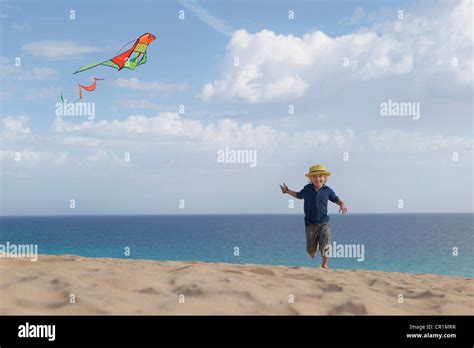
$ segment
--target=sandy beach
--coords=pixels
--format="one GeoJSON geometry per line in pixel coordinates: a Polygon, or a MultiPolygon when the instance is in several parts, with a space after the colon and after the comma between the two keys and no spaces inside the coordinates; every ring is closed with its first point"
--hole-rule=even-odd
{"type": "Polygon", "coordinates": [[[393,314],[474,314],[474,279],[460,277],[359,270],[346,270],[262,265],[166,261],[131,260],[104,258],[88,258],[70,255],[39,255],[37,263],[26,259],[0,258],[0,314],[258,314],[310,315],[393,314]]]}

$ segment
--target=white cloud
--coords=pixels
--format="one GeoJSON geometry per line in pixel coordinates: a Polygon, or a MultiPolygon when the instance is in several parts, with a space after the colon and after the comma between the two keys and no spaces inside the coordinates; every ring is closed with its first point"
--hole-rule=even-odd
{"type": "Polygon", "coordinates": [[[92,154],[88,156],[87,156],[85,160],[88,162],[98,162],[107,160],[109,156],[107,152],[103,150],[97,150],[92,154]]]}
{"type": "Polygon", "coordinates": [[[140,81],[137,77],[133,77],[129,79],[123,78],[116,79],[114,82],[115,86],[122,88],[126,88],[143,91],[152,92],[157,92],[166,93],[178,91],[183,91],[187,89],[187,84],[183,83],[172,83],[156,82],[140,81]]]}
{"type": "Polygon", "coordinates": [[[137,168],[136,164],[131,161],[126,161],[123,153],[118,154],[100,149],[98,149],[84,157],[82,162],[80,161],[79,165],[84,165],[88,167],[93,167],[95,168],[102,167],[105,169],[103,170],[110,169],[111,164],[112,165],[121,169],[128,167],[132,167],[137,168]]]}
{"type": "Polygon", "coordinates": [[[261,159],[274,166],[281,159],[291,162],[316,157],[323,161],[332,160],[346,151],[353,153],[365,153],[364,158],[369,159],[380,155],[388,161],[414,155],[427,163],[435,164],[439,160],[441,151],[459,152],[461,157],[468,159],[474,145],[474,140],[467,137],[446,135],[438,133],[389,129],[365,132],[356,132],[350,129],[338,130],[321,129],[308,131],[290,132],[275,129],[271,126],[236,121],[228,119],[214,120],[207,123],[197,120],[190,120],[177,113],[162,112],[155,116],[133,115],[121,120],[86,121],[79,123],[62,118],[56,118],[53,124],[54,134],[38,135],[33,139],[25,119],[21,117],[8,117],[3,123],[6,131],[2,135],[3,152],[2,157],[12,163],[16,152],[21,152],[23,157],[30,163],[47,165],[51,162],[59,164],[73,161],[79,165],[124,164],[123,153],[127,151],[135,155],[152,153],[165,158],[169,158],[169,151],[179,151],[181,158],[194,158],[197,153],[207,153],[207,157],[218,148],[230,147],[244,149],[258,149],[262,154],[261,159]]]}
{"type": "MultiPolygon", "coordinates": [[[[409,132],[395,129],[387,129],[383,130],[357,133],[349,129],[339,131],[325,130],[318,130],[290,133],[278,130],[266,125],[255,125],[251,123],[241,123],[228,119],[219,120],[205,124],[200,121],[185,119],[177,113],[163,112],[154,117],[149,117],[142,115],[129,116],[124,120],[102,121],[97,122],[87,121],[80,123],[69,123],[60,118],[56,119],[53,125],[54,132],[63,133],[76,133],[85,134],[101,137],[101,145],[108,143],[118,145],[122,142],[129,147],[134,142],[150,141],[155,144],[175,142],[189,145],[189,141],[195,142],[194,149],[199,142],[204,148],[219,146],[238,146],[242,148],[253,148],[273,150],[279,153],[293,154],[303,151],[327,149],[331,150],[370,149],[377,152],[394,153],[404,153],[435,152],[441,150],[464,151],[471,151],[474,141],[465,137],[444,135],[436,133],[413,131],[409,132]]],[[[98,145],[98,140],[80,136],[67,136],[66,144],[75,145],[94,146],[98,145]]]]}
{"type": "Polygon", "coordinates": [[[472,49],[472,4],[468,1],[462,1],[447,8],[445,4],[425,15],[421,12],[416,15],[408,15],[402,20],[387,21],[376,23],[370,28],[362,29],[350,34],[335,37],[331,37],[320,31],[309,32],[301,37],[290,35],[279,35],[266,29],[253,34],[241,29],[235,32],[227,46],[220,78],[204,85],[198,96],[205,101],[213,98],[238,99],[251,103],[285,100],[300,97],[312,87],[326,90],[349,81],[364,81],[411,74],[428,85],[431,76],[443,76],[442,83],[446,85],[446,79],[450,79],[453,83],[471,83],[473,78],[472,69],[473,64],[472,49]],[[240,66],[233,66],[237,57],[240,66]],[[346,58],[349,66],[342,66],[346,58]],[[457,66],[453,65],[454,58],[457,62],[457,66]]]}
{"type": "Polygon", "coordinates": [[[234,31],[230,25],[223,20],[215,17],[207,10],[200,5],[196,0],[179,0],[179,3],[189,10],[194,13],[199,20],[208,25],[217,31],[227,36],[231,36],[234,31]]]}
{"type": "Polygon", "coordinates": [[[348,25],[354,25],[360,22],[365,16],[365,12],[363,8],[361,7],[356,7],[351,17],[349,18],[343,18],[340,22],[341,24],[348,25]]]}
{"type": "Polygon", "coordinates": [[[31,133],[31,129],[27,127],[28,120],[29,121],[28,117],[21,115],[19,116],[7,116],[2,119],[2,122],[4,130],[8,133],[12,133],[16,134],[18,133],[23,134],[27,134],[31,133]]]}
{"type": "Polygon", "coordinates": [[[116,104],[116,106],[114,106],[114,109],[119,109],[123,108],[132,109],[138,109],[161,110],[165,109],[165,107],[159,104],[154,103],[149,100],[145,99],[120,99],[116,104]]]}
{"type": "Polygon", "coordinates": [[[416,131],[412,132],[397,130],[379,130],[367,133],[367,140],[370,146],[377,151],[388,152],[412,153],[417,152],[429,152],[441,150],[461,151],[463,150],[472,151],[474,144],[474,140],[459,136],[449,136],[438,133],[425,133],[416,131]]]}
{"type": "Polygon", "coordinates": [[[60,88],[56,87],[43,87],[41,89],[25,93],[24,98],[25,100],[30,101],[35,100],[39,100],[55,98],[58,100],[60,95],[60,88]]]}
{"type": "Polygon", "coordinates": [[[99,139],[92,138],[79,136],[67,136],[69,137],[65,137],[63,141],[65,145],[79,146],[92,147],[98,146],[101,143],[99,139]]]}
{"type": "Polygon", "coordinates": [[[32,55],[35,56],[54,60],[76,58],[80,57],[85,54],[96,52],[100,51],[100,48],[93,46],[81,45],[71,41],[50,40],[41,41],[33,42],[23,45],[22,49],[32,55]]]}
{"type": "Polygon", "coordinates": [[[0,64],[2,65],[2,69],[0,71],[0,79],[12,78],[16,80],[28,81],[39,80],[45,80],[57,74],[57,70],[47,67],[41,67],[25,68],[21,65],[17,67],[12,60],[6,57],[0,56],[0,64]]]}
{"type": "MultiPolygon", "coordinates": [[[[60,118],[56,118],[53,125],[54,131],[62,133],[75,132],[89,132],[94,134],[98,134],[112,136],[119,136],[128,134],[151,135],[158,135],[164,137],[170,137],[179,140],[187,140],[200,141],[208,143],[237,144],[245,144],[248,146],[261,146],[270,145],[278,139],[279,132],[267,126],[255,126],[250,123],[246,123],[240,124],[232,120],[227,119],[219,120],[214,123],[204,124],[196,120],[183,119],[178,113],[166,112],[162,112],[154,117],[147,117],[143,115],[135,115],[127,117],[125,120],[102,121],[96,122],[90,121],[86,121],[79,124],[75,123],[69,123],[60,118]]],[[[158,141],[161,139],[153,137],[158,141]]]]}
{"type": "Polygon", "coordinates": [[[29,148],[19,150],[0,150],[0,161],[5,162],[9,162],[10,164],[14,162],[18,165],[25,163],[29,165],[45,164],[50,165],[48,164],[58,165],[66,163],[68,161],[69,155],[67,152],[63,151],[56,152],[44,151],[39,151],[29,148]]]}
{"type": "Polygon", "coordinates": [[[35,67],[33,68],[25,71],[21,70],[21,72],[18,76],[19,81],[20,80],[44,80],[58,73],[55,69],[54,69],[46,67],[35,67]]]}
{"type": "Polygon", "coordinates": [[[310,149],[319,148],[323,146],[327,147],[328,146],[335,149],[347,148],[352,143],[356,140],[356,136],[353,130],[336,131],[322,130],[312,131],[300,132],[286,136],[287,139],[282,141],[282,145],[286,143],[294,150],[310,149]]]}

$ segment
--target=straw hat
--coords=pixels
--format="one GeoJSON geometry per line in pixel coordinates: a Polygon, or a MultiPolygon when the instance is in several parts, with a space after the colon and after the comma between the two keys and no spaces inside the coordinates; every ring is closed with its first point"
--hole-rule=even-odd
{"type": "Polygon", "coordinates": [[[305,174],[305,176],[309,177],[311,176],[318,175],[322,174],[328,176],[332,174],[328,171],[327,171],[325,166],[323,165],[314,165],[309,168],[309,173],[305,174]]]}

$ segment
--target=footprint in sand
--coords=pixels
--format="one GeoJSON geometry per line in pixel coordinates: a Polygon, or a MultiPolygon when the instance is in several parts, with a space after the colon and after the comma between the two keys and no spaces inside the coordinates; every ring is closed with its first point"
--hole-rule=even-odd
{"type": "Polygon", "coordinates": [[[343,304],[336,307],[331,310],[330,310],[328,314],[332,315],[339,314],[354,314],[358,315],[362,314],[366,314],[368,313],[365,306],[361,304],[356,304],[351,301],[348,302],[343,304]]]}
{"type": "Polygon", "coordinates": [[[262,275],[267,275],[274,276],[275,274],[274,272],[268,269],[260,267],[256,267],[258,268],[255,268],[248,270],[250,272],[262,275]]]}
{"type": "Polygon", "coordinates": [[[432,297],[439,298],[445,297],[445,294],[440,293],[440,294],[435,293],[429,290],[428,290],[421,293],[417,293],[413,294],[413,293],[404,295],[406,298],[417,299],[434,298],[432,297]]]}
{"type": "Polygon", "coordinates": [[[56,302],[50,303],[45,305],[46,308],[55,309],[63,307],[67,305],[69,303],[65,301],[60,301],[62,302],[56,302]]]}
{"type": "Polygon", "coordinates": [[[34,280],[40,278],[37,276],[24,276],[26,277],[22,277],[19,281],[20,282],[22,282],[34,280]]]}
{"type": "Polygon", "coordinates": [[[339,292],[343,291],[343,287],[340,286],[336,284],[329,284],[329,285],[322,288],[323,292],[339,292]]]}
{"type": "Polygon", "coordinates": [[[68,286],[70,285],[70,283],[62,280],[58,278],[55,278],[51,280],[50,283],[56,291],[57,290],[62,290],[68,286]]]}
{"type": "Polygon", "coordinates": [[[186,296],[202,295],[204,293],[201,288],[199,288],[196,284],[192,284],[191,286],[182,285],[173,289],[173,292],[178,294],[182,294],[186,296]]]}
{"type": "Polygon", "coordinates": [[[144,294],[149,294],[156,295],[160,294],[160,292],[156,290],[152,287],[149,287],[145,288],[137,290],[135,291],[144,294]]]}

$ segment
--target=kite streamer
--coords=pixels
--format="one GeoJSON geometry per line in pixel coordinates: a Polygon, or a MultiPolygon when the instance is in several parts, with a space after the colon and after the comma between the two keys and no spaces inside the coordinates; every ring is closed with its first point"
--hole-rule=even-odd
{"type": "Polygon", "coordinates": [[[93,91],[96,89],[97,81],[100,80],[104,80],[104,79],[93,77],[94,81],[91,85],[85,86],[78,83],[79,89],[79,99],[82,99],[82,89],[86,90],[87,91],[93,91]]]}

